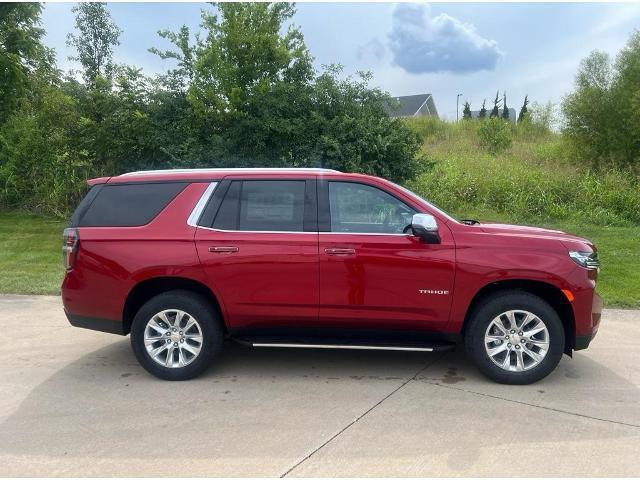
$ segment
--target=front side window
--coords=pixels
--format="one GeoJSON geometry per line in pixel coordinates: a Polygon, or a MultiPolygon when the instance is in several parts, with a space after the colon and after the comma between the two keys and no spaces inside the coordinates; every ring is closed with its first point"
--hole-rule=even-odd
{"type": "Polygon", "coordinates": [[[273,231],[302,232],[304,228],[305,190],[306,181],[266,180],[248,180],[246,181],[235,181],[231,184],[214,221],[213,228],[225,230],[258,231],[273,231]]]}
{"type": "Polygon", "coordinates": [[[348,182],[333,182],[329,183],[329,201],[331,220],[331,232],[358,233],[402,234],[406,226],[411,224],[412,218],[416,211],[393,196],[375,187],[363,184],[348,182]]]}

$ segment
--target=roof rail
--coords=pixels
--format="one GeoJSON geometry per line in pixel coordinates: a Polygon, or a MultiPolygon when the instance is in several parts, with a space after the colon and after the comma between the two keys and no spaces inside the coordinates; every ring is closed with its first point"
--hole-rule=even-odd
{"type": "Polygon", "coordinates": [[[277,172],[288,171],[311,172],[323,172],[340,173],[339,171],[331,169],[319,168],[195,168],[191,169],[170,169],[148,170],[129,172],[119,176],[142,175],[150,174],[173,173],[204,173],[227,172],[277,172]]]}

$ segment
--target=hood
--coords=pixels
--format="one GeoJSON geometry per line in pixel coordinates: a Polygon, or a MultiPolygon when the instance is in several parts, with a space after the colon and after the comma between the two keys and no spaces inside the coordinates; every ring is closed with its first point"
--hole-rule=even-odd
{"type": "Polygon", "coordinates": [[[505,234],[526,237],[542,237],[562,241],[565,245],[577,242],[588,245],[593,249],[593,245],[589,240],[558,230],[548,229],[536,227],[491,223],[481,223],[475,227],[487,233],[505,234]]]}

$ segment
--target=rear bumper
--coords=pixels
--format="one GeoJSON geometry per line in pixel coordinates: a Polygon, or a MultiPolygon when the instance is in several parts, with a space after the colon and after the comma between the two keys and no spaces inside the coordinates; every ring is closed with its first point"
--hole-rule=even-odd
{"type": "Polygon", "coordinates": [[[579,350],[586,349],[597,333],[599,327],[603,306],[602,298],[596,293],[594,293],[592,303],[590,315],[590,331],[586,334],[576,335],[574,346],[574,350],[579,350]]]}
{"type": "Polygon", "coordinates": [[[123,327],[123,322],[100,318],[80,316],[71,314],[65,311],[68,320],[71,325],[77,327],[121,335],[125,335],[123,327]]]}

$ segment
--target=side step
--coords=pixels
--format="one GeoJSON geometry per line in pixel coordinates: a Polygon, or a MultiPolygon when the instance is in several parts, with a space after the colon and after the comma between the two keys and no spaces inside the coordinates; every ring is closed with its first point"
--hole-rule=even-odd
{"type": "Polygon", "coordinates": [[[303,348],[326,349],[371,350],[404,351],[419,352],[431,352],[451,350],[456,347],[454,343],[436,342],[425,341],[421,340],[417,341],[395,341],[371,339],[322,338],[322,337],[295,337],[239,336],[231,339],[242,344],[254,347],[281,348],[303,348]]]}

